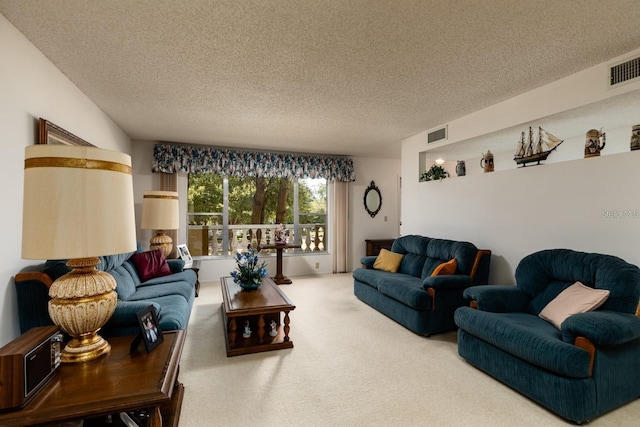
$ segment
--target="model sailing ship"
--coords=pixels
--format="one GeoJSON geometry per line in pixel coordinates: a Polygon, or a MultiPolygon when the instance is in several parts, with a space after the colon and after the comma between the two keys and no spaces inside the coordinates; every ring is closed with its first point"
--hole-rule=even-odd
{"type": "Polygon", "coordinates": [[[532,128],[530,126],[528,135],[525,139],[525,132],[523,131],[513,160],[519,165],[526,166],[527,163],[536,162],[538,165],[542,161],[546,160],[550,153],[558,147],[563,141],[546,131],[540,127],[538,129],[538,136],[534,147],[534,140],[532,128]]]}

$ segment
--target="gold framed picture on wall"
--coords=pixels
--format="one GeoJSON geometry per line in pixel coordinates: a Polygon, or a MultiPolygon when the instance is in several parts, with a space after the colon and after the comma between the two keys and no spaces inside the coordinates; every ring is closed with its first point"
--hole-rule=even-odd
{"type": "Polygon", "coordinates": [[[94,145],[82,139],[49,121],[39,117],[39,138],[37,142],[39,144],[58,144],[95,147],[94,145]]]}

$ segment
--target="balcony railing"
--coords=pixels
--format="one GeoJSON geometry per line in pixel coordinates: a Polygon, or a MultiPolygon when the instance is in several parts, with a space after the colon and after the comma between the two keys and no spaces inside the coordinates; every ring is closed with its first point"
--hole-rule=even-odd
{"type": "MultiPolygon", "coordinates": [[[[242,225],[230,225],[226,227],[222,225],[188,225],[188,246],[192,256],[229,256],[243,251],[254,241],[260,245],[274,243],[276,224],[244,224],[242,225]],[[226,229],[228,234],[226,240],[224,234],[226,229]]],[[[288,241],[292,243],[299,243],[301,248],[284,250],[288,253],[309,253],[326,251],[326,224],[322,223],[314,224],[286,224],[285,227],[289,235],[288,241]]]]}

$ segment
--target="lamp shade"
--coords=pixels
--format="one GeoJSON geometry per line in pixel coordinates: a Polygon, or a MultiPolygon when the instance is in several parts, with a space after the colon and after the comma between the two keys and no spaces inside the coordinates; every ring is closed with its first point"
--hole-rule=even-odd
{"type": "Polygon", "coordinates": [[[136,235],[133,190],[130,156],[118,152],[91,147],[46,144],[26,147],[25,156],[22,239],[22,257],[26,259],[58,259],[94,257],[136,251],[136,235]]]}
{"type": "Polygon", "coordinates": [[[168,230],[179,229],[179,196],[177,192],[169,191],[146,191],[143,196],[142,216],[141,225],[141,229],[168,230]]]}

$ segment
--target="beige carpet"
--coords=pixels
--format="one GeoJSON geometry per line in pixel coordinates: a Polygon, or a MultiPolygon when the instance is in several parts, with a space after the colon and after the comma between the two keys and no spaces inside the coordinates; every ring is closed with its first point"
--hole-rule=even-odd
{"type": "MultiPolygon", "coordinates": [[[[232,426],[326,426],[563,426],[570,425],[550,412],[469,365],[457,355],[456,333],[448,333],[426,338],[416,335],[358,300],[353,294],[353,280],[350,274],[294,278],[294,284],[281,287],[297,307],[291,314],[291,337],[295,347],[291,349],[226,358],[220,308],[222,297],[219,283],[203,283],[194,307],[182,359],[180,379],[186,387],[180,425],[184,427],[209,425],[232,426]]],[[[640,424],[640,399],[590,422],[592,426],[635,426],[640,424]]]]}

